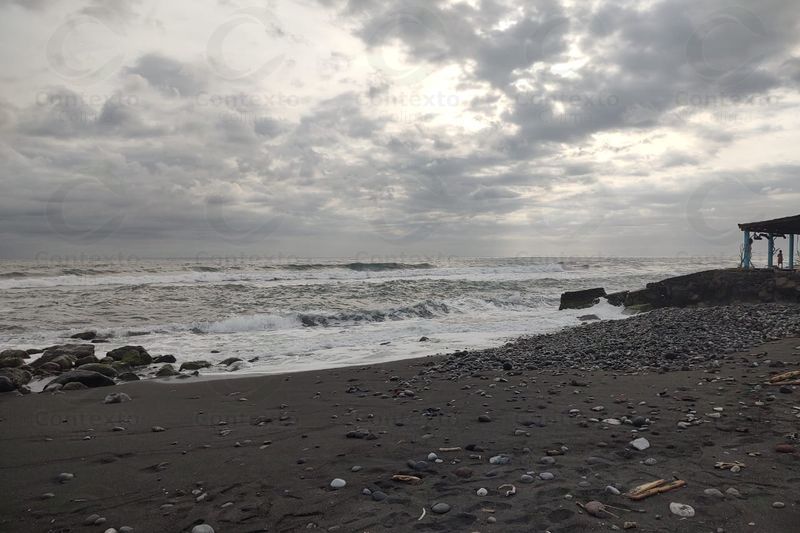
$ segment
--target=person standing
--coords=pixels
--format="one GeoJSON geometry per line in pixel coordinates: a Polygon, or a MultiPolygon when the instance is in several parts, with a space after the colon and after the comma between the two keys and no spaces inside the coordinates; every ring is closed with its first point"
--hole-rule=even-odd
{"type": "Polygon", "coordinates": [[[779,249],[777,253],[777,261],[778,267],[779,269],[783,269],[783,253],[781,249],[779,249]]]}

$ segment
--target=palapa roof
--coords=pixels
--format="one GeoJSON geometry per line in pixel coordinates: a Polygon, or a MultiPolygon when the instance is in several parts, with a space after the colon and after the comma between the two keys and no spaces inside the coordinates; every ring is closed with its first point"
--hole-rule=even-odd
{"type": "Polygon", "coordinates": [[[800,234],[800,214],[792,216],[763,221],[744,223],[737,224],[742,231],[748,231],[760,233],[783,234],[800,234]]]}

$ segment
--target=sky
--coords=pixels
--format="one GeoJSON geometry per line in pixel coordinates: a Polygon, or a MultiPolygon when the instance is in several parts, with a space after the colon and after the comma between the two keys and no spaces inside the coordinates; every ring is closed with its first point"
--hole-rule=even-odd
{"type": "Polygon", "coordinates": [[[800,213],[800,32],[797,0],[722,1],[668,0],[419,1],[355,0],[240,1],[0,0],[0,258],[279,256],[397,258],[419,256],[625,256],[738,255],[741,236],[735,223],[800,213]]]}

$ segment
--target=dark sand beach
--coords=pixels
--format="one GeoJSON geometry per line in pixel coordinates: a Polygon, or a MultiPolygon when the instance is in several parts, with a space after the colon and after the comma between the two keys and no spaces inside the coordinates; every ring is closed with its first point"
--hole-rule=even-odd
{"type": "MultiPolygon", "coordinates": [[[[800,338],[784,338],[741,351],[696,355],[666,369],[652,367],[614,370],[525,366],[513,361],[458,373],[451,368],[459,356],[438,356],[364,367],[222,380],[149,380],[79,391],[0,396],[1,471],[0,530],[7,532],[103,531],[128,527],[137,532],[187,532],[205,522],[217,532],[293,531],[308,530],[355,532],[405,531],[572,532],[630,529],[651,532],[793,532],[800,522],[800,455],[797,450],[800,404],[796,387],[763,385],[771,375],[799,368],[800,338]],[[625,496],[632,488],[657,479],[686,481],[686,485],[636,502],[625,496]],[[579,505],[594,499],[604,503],[614,515],[589,516],[579,505]],[[690,504],[696,514],[683,518],[670,511],[670,503],[690,504]],[[109,393],[126,393],[130,401],[103,403],[109,393]],[[396,473],[420,478],[412,483],[392,480],[396,473]],[[714,468],[717,462],[744,464],[734,470],[714,468]],[[631,442],[645,437],[650,447],[639,451],[631,442]],[[330,488],[337,477],[347,483],[342,489],[330,488]]],[[[566,331],[563,335],[599,335],[602,323],[566,331]]]]}

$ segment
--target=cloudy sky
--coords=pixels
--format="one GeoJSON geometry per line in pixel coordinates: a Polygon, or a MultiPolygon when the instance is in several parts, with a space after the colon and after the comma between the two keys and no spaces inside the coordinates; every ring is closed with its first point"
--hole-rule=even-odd
{"type": "Polygon", "coordinates": [[[157,256],[225,254],[333,256],[427,254],[486,255],[616,255],[737,254],[740,237],[735,222],[800,213],[800,95],[800,8],[795,0],[724,1],[562,0],[437,0],[153,1],[0,0],[0,257],[91,254],[157,256]]]}

